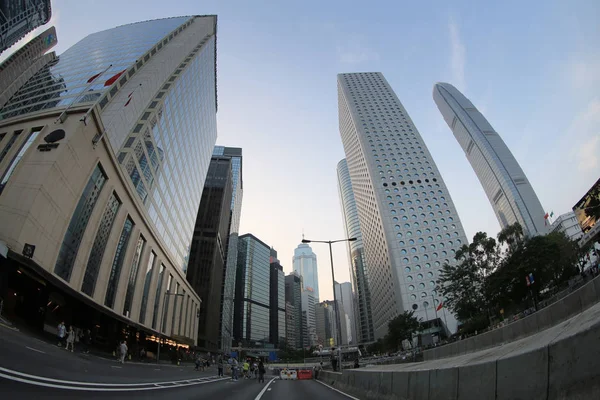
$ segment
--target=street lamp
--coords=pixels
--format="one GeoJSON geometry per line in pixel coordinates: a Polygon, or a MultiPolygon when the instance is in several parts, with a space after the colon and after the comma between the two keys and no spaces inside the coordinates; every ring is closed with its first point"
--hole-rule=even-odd
{"type": "Polygon", "coordinates": [[[336,324],[337,325],[336,334],[337,338],[336,339],[338,347],[341,347],[341,324],[339,310],[339,306],[337,302],[337,299],[335,287],[335,281],[333,261],[332,246],[333,243],[342,242],[351,242],[357,240],[356,236],[352,238],[344,239],[340,240],[328,241],[320,241],[314,240],[302,239],[302,243],[325,243],[329,245],[329,247],[331,266],[332,280],[334,300],[336,324]]]}
{"type": "Polygon", "coordinates": [[[163,311],[161,314],[161,316],[159,328],[157,356],[157,363],[159,363],[160,359],[161,342],[161,338],[163,322],[168,307],[166,307],[166,302],[167,296],[183,297],[185,295],[183,294],[178,294],[172,293],[168,290],[164,293],[163,300],[163,311]]]}

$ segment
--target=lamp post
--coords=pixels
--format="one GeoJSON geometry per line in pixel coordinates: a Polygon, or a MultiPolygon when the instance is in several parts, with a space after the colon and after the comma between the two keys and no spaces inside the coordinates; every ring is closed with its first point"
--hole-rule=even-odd
{"type": "Polygon", "coordinates": [[[163,322],[168,307],[166,307],[166,302],[167,296],[183,297],[185,295],[181,294],[178,294],[172,293],[168,290],[164,293],[163,300],[163,311],[161,314],[161,316],[159,328],[157,356],[157,362],[158,364],[160,360],[161,340],[163,322]]]}
{"type": "Polygon", "coordinates": [[[336,331],[336,339],[338,347],[341,347],[342,342],[341,337],[341,326],[339,310],[339,306],[337,302],[337,299],[335,287],[335,279],[333,262],[332,245],[333,243],[342,242],[347,242],[355,241],[358,239],[355,237],[351,238],[331,241],[322,241],[303,239],[301,243],[325,243],[329,245],[330,259],[331,265],[332,281],[334,301],[335,315],[337,328],[336,331]]]}

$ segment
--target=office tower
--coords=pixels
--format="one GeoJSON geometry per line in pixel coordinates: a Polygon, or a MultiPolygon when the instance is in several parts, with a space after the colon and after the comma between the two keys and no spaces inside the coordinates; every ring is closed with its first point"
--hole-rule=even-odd
{"type": "Polygon", "coordinates": [[[202,301],[185,279],[185,263],[216,136],[216,16],[186,16],[133,23],[89,35],[39,70],[0,110],[0,238],[10,249],[7,260],[0,256],[0,296],[6,298],[10,291],[20,292],[28,306],[13,311],[29,317],[32,313],[19,310],[44,309],[46,313],[36,313],[36,327],[55,326],[63,318],[77,326],[93,328],[111,350],[124,333],[130,338],[139,335],[140,345],[147,346],[161,333],[180,343],[195,345],[197,336],[197,315],[202,301]]]}
{"type": "Polygon", "coordinates": [[[312,346],[316,344],[316,339],[317,335],[316,330],[315,307],[318,302],[313,291],[309,289],[302,291],[301,298],[302,296],[302,307],[303,319],[302,334],[303,346],[306,347],[312,346]]]}
{"type": "Polygon", "coordinates": [[[0,66],[0,109],[17,92],[19,88],[45,65],[50,62],[56,59],[56,54],[53,52],[46,54],[46,52],[57,44],[57,39],[55,27],[51,27],[27,43],[3,62],[0,66]]]}
{"type": "Polygon", "coordinates": [[[600,178],[594,184],[573,207],[572,209],[584,234],[579,241],[579,245],[582,249],[591,244],[596,247],[596,243],[600,243],[600,214],[600,178]]]}
{"type": "Polygon", "coordinates": [[[294,272],[293,272],[285,277],[285,288],[286,314],[288,314],[286,329],[287,344],[294,349],[300,349],[303,345],[303,332],[302,315],[303,311],[302,304],[302,281],[300,275],[294,272]]]}
{"type": "Polygon", "coordinates": [[[235,300],[234,307],[234,341],[249,344],[253,342],[269,343],[270,328],[270,247],[252,234],[239,235],[238,248],[235,300]]]}
{"type": "Polygon", "coordinates": [[[325,349],[333,346],[337,346],[336,340],[337,336],[336,331],[335,314],[335,310],[333,306],[333,301],[325,301],[315,305],[316,328],[318,340],[318,344],[323,346],[325,349]]]}
{"type": "Polygon", "coordinates": [[[369,343],[374,341],[374,335],[371,308],[371,297],[369,288],[368,269],[365,261],[364,248],[354,193],[346,159],[342,159],[337,166],[338,187],[345,231],[346,233],[346,238],[356,238],[356,240],[347,243],[351,268],[350,275],[355,295],[355,323],[356,343],[369,343]]]}
{"type": "Polygon", "coordinates": [[[485,118],[469,100],[452,85],[445,83],[436,83],[433,90],[433,98],[442,115],[459,143],[482,185],[502,229],[518,221],[526,235],[545,234],[549,232],[549,225],[544,217],[545,213],[539,200],[525,174],[511,152],[502,139],[485,118]]]}
{"type": "Polygon", "coordinates": [[[229,236],[230,208],[232,197],[232,165],[230,158],[213,156],[210,162],[198,212],[190,252],[186,277],[191,286],[203,301],[199,316],[198,333],[198,346],[204,350],[215,352],[223,349],[223,335],[221,331],[222,324],[214,321],[221,321],[223,301],[223,281],[227,254],[226,245],[229,236]]]}
{"type": "Polygon", "coordinates": [[[231,159],[233,180],[233,192],[230,210],[229,237],[226,244],[227,252],[227,257],[223,280],[223,301],[221,321],[222,326],[221,330],[223,337],[223,349],[226,353],[231,349],[232,343],[234,308],[234,299],[235,293],[238,250],[238,242],[243,192],[242,153],[242,149],[233,147],[215,146],[213,152],[213,156],[226,157],[231,159]]]}
{"type": "Polygon", "coordinates": [[[294,250],[293,263],[293,271],[299,273],[303,280],[303,290],[311,290],[317,303],[319,298],[318,278],[317,259],[316,255],[308,244],[301,244],[294,250]]]}
{"type": "Polygon", "coordinates": [[[553,232],[557,231],[562,232],[572,241],[577,241],[583,236],[583,232],[581,227],[574,212],[570,210],[568,213],[562,214],[555,219],[551,224],[550,230],[553,232]]]}
{"type": "Polygon", "coordinates": [[[6,50],[30,32],[36,28],[47,23],[51,17],[51,4],[50,0],[23,0],[19,1],[11,0],[0,0],[0,53],[6,50]]]}
{"type": "MultiPolygon", "coordinates": [[[[434,289],[443,263],[454,263],[454,252],[467,241],[460,221],[443,180],[424,142],[405,109],[381,73],[350,73],[338,75],[339,126],[358,213],[366,263],[369,269],[369,283],[375,340],[386,335],[388,321],[406,310],[414,310],[417,317],[429,322],[435,318],[435,308],[441,299],[434,289]]],[[[453,316],[447,315],[448,330],[456,332],[457,323],[453,316]]]]}
{"type": "MultiPolygon", "coordinates": [[[[348,320],[346,327],[348,331],[347,340],[344,344],[357,344],[356,335],[355,316],[354,312],[355,308],[355,297],[352,289],[352,285],[350,282],[336,283],[335,285],[336,297],[341,306],[340,310],[343,311],[348,320]]],[[[340,324],[344,323],[342,316],[340,316],[340,324]]],[[[342,330],[343,334],[344,330],[342,330]]]]}
{"type": "Polygon", "coordinates": [[[277,258],[277,252],[271,247],[270,262],[270,314],[269,318],[270,328],[269,341],[277,347],[284,343],[286,338],[286,330],[285,323],[286,319],[285,312],[285,276],[282,266],[277,258]]]}

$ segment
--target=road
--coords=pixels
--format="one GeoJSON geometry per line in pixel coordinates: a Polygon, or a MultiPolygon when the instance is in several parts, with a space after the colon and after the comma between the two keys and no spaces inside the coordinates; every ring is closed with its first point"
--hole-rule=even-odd
{"type": "Polygon", "coordinates": [[[319,382],[311,380],[301,381],[284,381],[267,376],[264,383],[259,383],[255,380],[240,380],[233,382],[228,378],[217,378],[215,369],[200,373],[189,365],[178,366],[134,363],[119,364],[115,361],[77,352],[71,353],[55,345],[0,326],[0,399],[21,399],[25,398],[40,399],[151,399],[176,398],[180,400],[209,398],[233,400],[293,400],[307,399],[347,400],[353,398],[335,391],[319,382]]]}

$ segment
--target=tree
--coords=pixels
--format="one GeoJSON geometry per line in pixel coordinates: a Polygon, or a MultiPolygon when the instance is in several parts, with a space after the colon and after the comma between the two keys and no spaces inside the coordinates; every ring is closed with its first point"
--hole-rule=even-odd
{"type": "Polygon", "coordinates": [[[487,302],[485,290],[486,277],[496,268],[500,256],[497,244],[494,238],[489,238],[485,232],[477,232],[471,244],[463,246],[456,251],[455,257],[456,263],[452,264],[447,263],[443,265],[438,283],[437,289],[445,298],[445,304],[462,322],[483,314],[487,314],[487,302]]]}
{"type": "Polygon", "coordinates": [[[411,340],[413,335],[420,327],[420,321],[414,315],[414,311],[404,311],[404,312],[388,322],[388,334],[386,335],[385,342],[387,342],[388,349],[397,350],[402,344],[403,340],[411,340]]]}

